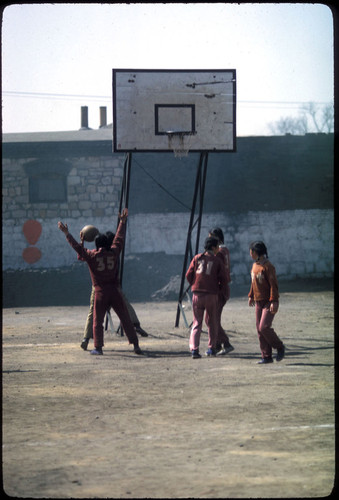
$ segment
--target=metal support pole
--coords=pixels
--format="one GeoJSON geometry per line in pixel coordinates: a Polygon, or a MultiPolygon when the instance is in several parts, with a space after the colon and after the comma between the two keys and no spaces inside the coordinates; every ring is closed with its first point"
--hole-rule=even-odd
{"type": "MultiPolygon", "coordinates": [[[[125,159],[123,175],[121,187],[120,199],[119,208],[120,215],[123,209],[124,208],[128,208],[131,171],[132,153],[127,153],[125,159]]],[[[125,238],[123,246],[120,256],[119,279],[121,287],[122,287],[124,264],[125,248],[125,244],[126,236],[125,238]]],[[[121,332],[120,333],[122,337],[124,333],[121,323],[117,330],[121,332]]],[[[119,217],[118,219],[117,226],[119,225],[119,217]]],[[[127,220],[126,225],[127,227],[127,220]]]]}
{"type": "MultiPolygon", "coordinates": [[[[175,327],[179,327],[180,313],[181,311],[183,314],[182,303],[183,297],[188,291],[190,287],[184,290],[186,276],[188,257],[193,258],[192,251],[192,232],[197,223],[197,230],[195,250],[195,254],[198,252],[200,236],[202,215],[203,211],[203,206],[205,187],[208,158],[208,152],[204,152],[200,154],[196,177],[195,187],[192,204],[189,225],[187,235],[185,254],[184,258],[178,302],[175,327]],[[199,212],[197,220],[194,223],[194,220],[198,195],[199,195],[199,212]]],[[[187,323],[186,318],[184,318],[186,325],[187,323]]]]}
{"type": "MultiPolygon", "coordinates": [[[[121,213],[124,208],[128,208],[129,198],[130,179],[131,173],[131,169],[132,153],[127,153],[125,159],[124,169],[121,190],[119,208],[119,213],[121,213]]],[[[121,286],[122,286],[123,272],[124,265],[125,247],[125,239],[122,249],[120,259],[119,277],[121,286]]],[[[119,224],[119,218],[118,220],[117,227],[119,224]]],[[[126,225],[127,227],[127,220],[126,225]]]]}
{"type": "Polygon", "coordinates": [[[198,223],[197,232],[196,243],[195,254],[197,254],[199,249],[200,234],[201,230],[201,225],[203,210],[204,194],[205,190],[206,178],[207,171],[208,153],[206,152],[203,159],[204,163],[201,181],[200,186],[200,199],[198,223]]]}

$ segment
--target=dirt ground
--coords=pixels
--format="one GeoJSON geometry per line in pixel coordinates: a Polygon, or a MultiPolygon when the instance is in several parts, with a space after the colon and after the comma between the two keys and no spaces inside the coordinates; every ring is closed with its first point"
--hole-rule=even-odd
{"type": "MultiPolygon", "coordinates": [[[[127,340],[109,329],[105,334],[104,356],[93,356],[79,348],[88,307],[56,307],[3,309],[3,486],[6,494],[13,497],[92,498],[245,498],[253,497],[284,498],[328,496],[333,489],[335,472],[334,383],[334,297],[332,291],[315,291],[308,293],[282,293],[279,312],[274,321],[276,330],[286,345],[286,357],[282,362],[264,366],[256,364],[260,356],[255,328],[254,310],[248,307],[246,296],[231,299],[223,311],[223,323],[235,350],[226,356],[193,360],[188,351],[189,332],[181,315],[179,328],[175,328],[176,302],[134,303],[142,325],[150,333],[147,338],[139,338],[145,356],[135,356],[127,340]]],[[[203,332],[201,344],[203,354],[207,345],[207,334],[203,332]]],[[[191,321],[190,305],[186,304],[186,318],[191,321]]],[[[113,314],[114,327],[118,321],[113,314]]]]}

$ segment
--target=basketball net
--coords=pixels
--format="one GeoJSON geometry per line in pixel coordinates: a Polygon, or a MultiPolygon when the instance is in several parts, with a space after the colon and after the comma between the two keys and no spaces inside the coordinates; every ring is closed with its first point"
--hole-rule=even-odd
{"type": "Polygon", "coordinates": [[[181,132],[167,131],[168,141],[168,147],[173,150],[175,157],[181,158],[187,156],[191,145],[192,139],[195,133],[193,132],[181,132]]]}

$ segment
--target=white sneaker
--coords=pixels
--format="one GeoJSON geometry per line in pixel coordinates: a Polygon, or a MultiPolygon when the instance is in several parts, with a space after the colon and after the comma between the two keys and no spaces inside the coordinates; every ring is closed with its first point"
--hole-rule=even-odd
{"type": "Polygon", "coordinates": [[[229,353],[234,350],[234,347],[230,345],[230,346],[227,347],[222,349],[221,350],[217,352],[217,356],[221,355],[225,355],[229,353]]]}

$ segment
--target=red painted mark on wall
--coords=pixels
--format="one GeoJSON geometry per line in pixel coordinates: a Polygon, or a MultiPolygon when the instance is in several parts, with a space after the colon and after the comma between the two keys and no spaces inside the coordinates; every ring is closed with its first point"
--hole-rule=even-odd
{"type": "MultiPolygon", "coordinates": [[[[39,239],[42,231],[42,227],[39,221],[33,220],[27,220],[24,224],[22,229],[25,237],[29,244],[30,245],[35,245],[39,239]]],[[[22,254],[23,258],[27,263],[32,264],[36,262],[40,259],[42,255],[40,250],[37,247],[31,246],[24,249],[22,254]]]]}

